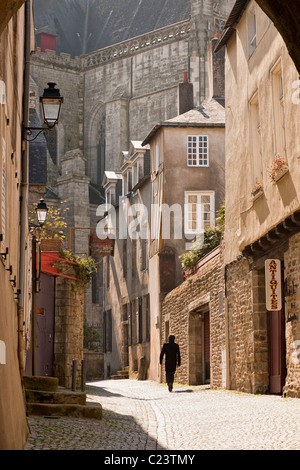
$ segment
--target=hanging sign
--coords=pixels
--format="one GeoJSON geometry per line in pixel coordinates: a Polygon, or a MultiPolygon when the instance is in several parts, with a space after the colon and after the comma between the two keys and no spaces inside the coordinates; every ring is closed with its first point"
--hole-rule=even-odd
{"type": "Polygon", "coordinates": [[[108,238],[104,239],[99,239],[97,235],[98,234],[92,233],[89,237],[89,252],[90,256],[96,257],[100,258],[106,256],[114,256],[114,250],[115,240],[113,239],[108,238]]]}
{"type": "Polygon", "coordinates": [[[269,311],[278,311],[282,309],[282,293],[281,270],[281,261],[277,259],[267,259],[265,262],[265,272],[266,294],[266,309],[269,311]]]}

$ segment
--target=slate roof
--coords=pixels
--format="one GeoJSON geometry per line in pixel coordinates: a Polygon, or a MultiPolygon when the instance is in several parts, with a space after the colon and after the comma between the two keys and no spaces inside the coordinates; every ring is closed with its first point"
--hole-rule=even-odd
{"type": "Polygon", "coordinates": [[[214,98],[208,98],[202,102],[200,106],[194,108],[187,112],[165,121],[157,124],[148,135],[143,142],[143,146],[150,143],[152,139],[159,129],[164,126],[175,127],[225,127],[225,106],[224,99],[214,98]]]}
{"type": "Polygon", "coordinates": [[[189,18],[190,12],[190,0],[46,0],[34,0],[34,8],[35,26],[37,31],[46,27],[57,34],[56,43],[57,53],[65,52],[74,57],[106,47],[189,18]]]}
{"type": "Polygon", "coordinates": [[[165,122],[169,123],[180,124],[185,123],[190,125],[197,124],[225,124],[225,117],[224,100],[216,99],[212,98],[208,98],[202,102],[201,106],[199,106],[187,112],[176,117],[170,119],[165,122]]]}

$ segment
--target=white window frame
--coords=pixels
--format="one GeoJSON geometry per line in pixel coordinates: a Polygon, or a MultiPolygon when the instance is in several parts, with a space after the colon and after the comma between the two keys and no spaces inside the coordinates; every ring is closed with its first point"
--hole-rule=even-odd
{"type": "Polygon", "coordinates": [[[200,200],[204,196],[209,196],[210,200],[209,205],[210,203],[210,228],[215,226],[215,191],[185,191],[184,196],[185,205],[184,210],[184,226],[185,234],[189,235],[193,234],[196,235],[200,233],[203,233],[206,228],[204,225],[204,217],[202,217],[204,213],[203,208],[204,203],[200,200]],[[188,198],[190,196],[197,196],[197,201],[196,214],[197,212],[196,221],[196,229],[189,228],[189,215],[190,213],[188,205],[189,205],[188,198]]]}
{"type": "Polygon", "coordinates": [[[208,135],[188,135],[187,138],[187,166],[190,167],[209,167],[209,140],[208,135]],[[194,154],[195,156],[194,161],[195,159],[195,163],[189,164],[189,156],[191,155],[190,150],[191,148],[194,141],[196,145],[195,150],[196,150],[194,154]],[[206,148],[207,149],[206,154],[206,159],[205,157],[201,152],[200,154],[200,144],[204,143],[204,139],[206,139],[206,147],[205,147],[201,145],[202,149],[206,148]],[[202,163],[205,161],[206,160],[206,163],[202,163]]]}
{"type": "Polygon", "coordinates": [[[124,171],[122,175],[123,187],[123,196],[126,196],[132,189],[132,176],[133,178],[132,168],[128,167],[126,171],[124,171]]]}
{"type": "Polygon", "coordinates": [[[270,75],[272,98],[273,129],[273,134],[274,156],[280,155],[281,158],[287,159],[286,125],[285,110],[284,87],[282,61],[280,57],[273,66],[270,71],[270,75]]]}
{"type": "Polygon", "coordinates": [[[252,183],[253,187],[258,183],[263,183],[263,171],[262,148],[261,123],[260,114],[259,98],[258,91],[256,91],[250,100],[249,105],[250,131],[251,142],[250,142],[252,157],[251,161],[252,165],[252,183]]]}

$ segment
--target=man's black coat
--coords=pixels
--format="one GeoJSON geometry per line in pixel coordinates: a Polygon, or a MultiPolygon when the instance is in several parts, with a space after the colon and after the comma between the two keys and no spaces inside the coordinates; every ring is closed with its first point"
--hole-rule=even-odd
{"type": "Polygon", "coordinates": [[[165,363],[165,367],[166,373],[170,374],[168,373],[174,374],[176,369],[177,364],[179,367],[181,363],[180,349],[179,346],[175,341],[175,338],[172,334],[169,338],[169,342],[168,343],[164,343],[160,356],[160,364],[162,364],[163,359],[164,355],[166,356],[165,363]]]}

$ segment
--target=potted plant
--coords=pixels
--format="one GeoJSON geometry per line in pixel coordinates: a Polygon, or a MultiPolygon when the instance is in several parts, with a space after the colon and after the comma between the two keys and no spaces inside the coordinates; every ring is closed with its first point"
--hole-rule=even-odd
{"type": "Polygon", "coordinates": [[[278,155],[276,155],[274,162],[270,170],[269,171],[269,176],[273,183],[275,183],[283,176],[288,172],[288,164],[286,160],[278,155]]]}
{"type": "Polygon", "coordinates": [[[263,195],[263,183],[256,180],[255,186],[253,188],[251,192],[251,195],[253,199],[257,199],[262,193],[263,195]]]}

